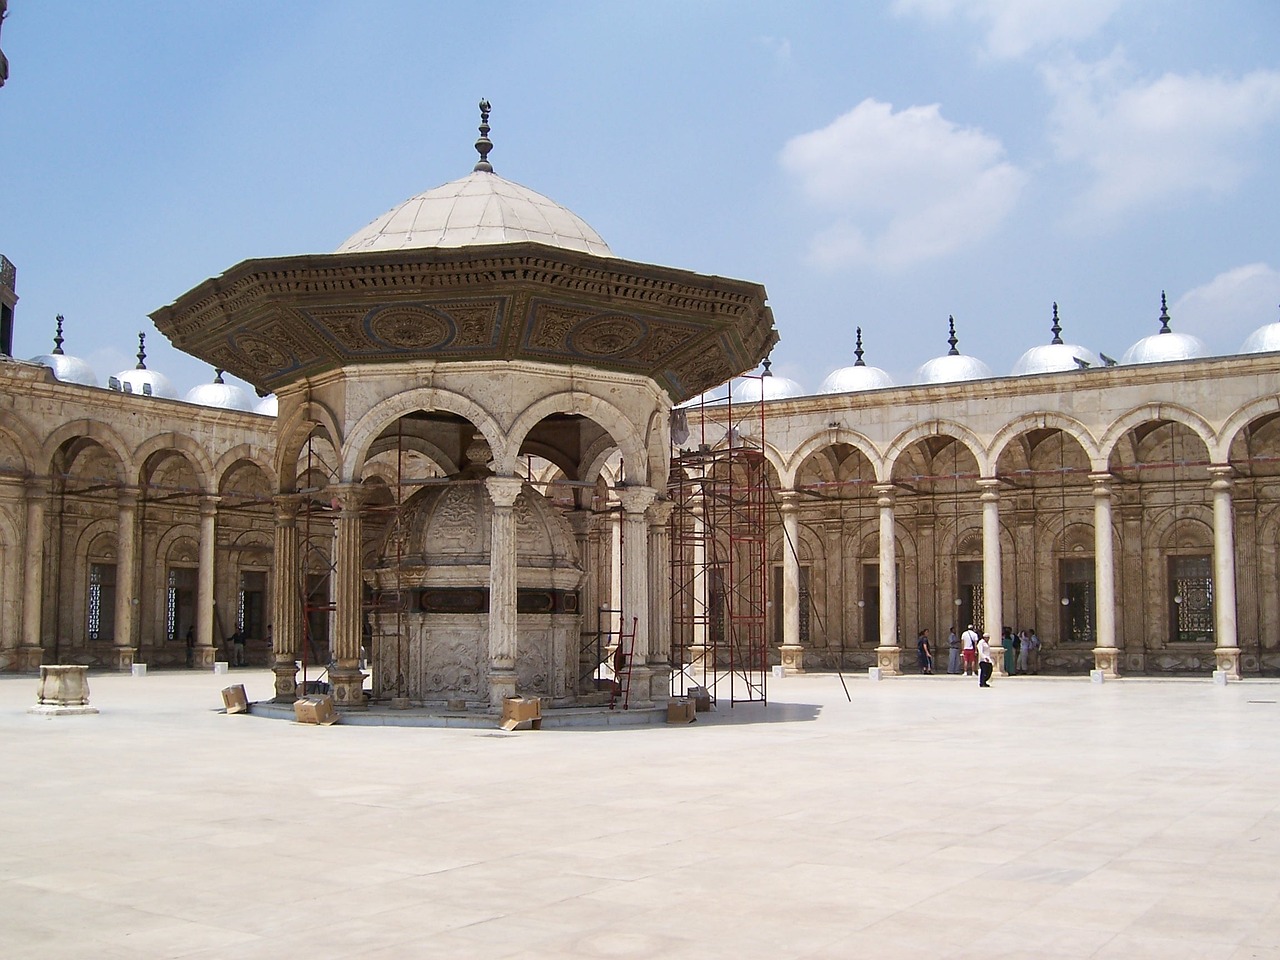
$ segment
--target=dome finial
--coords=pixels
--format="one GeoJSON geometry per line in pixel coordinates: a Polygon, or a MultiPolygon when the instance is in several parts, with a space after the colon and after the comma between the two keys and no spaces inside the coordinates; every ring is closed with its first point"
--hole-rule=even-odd
{"type": "Polygon", "coordinates": [[[54,339],[55,346],[51,355],[65,355],[62,347],[64,340],[63,335],[63,330],[64,316],[59,313],[56,317],[56,331],[54,339]]]}
{"type": "Polygon", "coordinates": [[[762,377],[771,377],[771,359],[767,356],[763,362],[763,368],[762,377]]]}
{"type": "Polygon", "coordinates": [[[1058,304],[1054,302],[1052,307],[1053,311],[1053,322],[1051,328],[1053,336],[1050,344],[1064,344],[1061,335],[1061,328],[1059,320],[1058,304]]]}
{"type": "Polygon", "coordinates": [[[135,369],[139,370],[143,370],[147,369],[145,363],[145,332],[139,332],[139,350],[136,356],[138,360],[135,369]]]}
{"type": "Polygon", "coordinates": [[[491,128],[488,123],[491,107],[490,103],[485,99],[481,99],[478,104],[481,115],[481,122],[478,129],[480,136],[475,143],[475,148],[480,156],[474,167],[472,172],[493,172],[493,168],[488,159],[488,155],[494,146],[488,136],[491,128]]]}
{"type": "Polygon", "coordinates": [[[1162,290],[1161,299],[1162,304],[1160,317],[1161,323],[1160,334],[1172,333],[1169,323],[1170,319],[1167,308],[1166,292],[1162,290]]]}
{"type": "Polygon", "coordinates": [[[213,382],[215,384],[220,385],[224,384],[222,373],[223,375],[223,370],[219,368],[215,368],[215,376],[213,382]]]}
{"type": "Polygon", "coordinates": [[[958,340],[955,330],[955,322],[953,316],[949,316],[949,329],[950,331],[948,341],[950,348],[947,355],[958,356],[960,354],[957,348],[958,340]]]}
{"type": "Polygon", "coordinates": [[[855,366],[865,366],[864,355],[862,344],[862,332],[860,326],[856,328],[856,347],[854,352],[856,357],[855,366]]]}

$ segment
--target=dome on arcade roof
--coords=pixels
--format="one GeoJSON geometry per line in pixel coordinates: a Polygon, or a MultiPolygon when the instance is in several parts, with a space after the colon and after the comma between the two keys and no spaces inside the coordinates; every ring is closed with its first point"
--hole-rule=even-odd
{"type": "Polygon", "coordinates": [[[254,404],[248,392],[237,385],[224,383],[221,370],[216,368],[214,380],[210,383],[201,384],[188,391],[184,398],[187,402],[215,408],[249,412],[254,409],[254,404]]]}
{"type": "Polygon", "coordinates": [[[818,394],[848,393],[894,386],[894,382],[889,374],[879,367],[865,365],[863,357],[862,336],[861,327],[856,327],[855,364],[835,370],[825,378],[818,390],[818,394]]]}
{"type": "Polygon", "coordinates": [[[1157,333],[1143,338],[1128,349],[1121,359],[1122,364],[1141,364],[1201,358],[1208,355],[1208,347],[1202,340],[1190,334],[1172,332],[1170,327],[1166,296],[1162,290],[1161,300],[1162,306],[1160,317],[1161,327],[1157,333]]]}
{"type": "Polygon", "coordinates": [[[487,157],[492,145],[488,138],[489,103],[481,100],[480,138],[475,143],[480,156],[471,174],[407,199],[352,235],[337,248],[337,253],[441,247],[445,248],[530,241],[605,257],[614,256],[600,235],[572,211],[537,192],[496,175],[487,157]]]}
{"type": "Polygon", "coordinates": [[[975,357],[964,355],[958,351],[954,317],[949,317],[950,334],[948,340],[950,348],[947,354],[928,361],[919,368],[916,374],[916,382],[922,384],[936,384],[985,379],[994,377],[993,371],[982,361],[975,357]]]}
{"type": "Polygon", "coordinates": [[[274,394],[268,394],[256,403],[253,409],[255,413],[266,416],[278,417],[278,397],[274,394]]]}
{"type": "Polygon", "coordinates": [[[56,318],[56,333],[54,339],[54,350],[49,354],[32,357],[30,361],[50,367],[56,379],[62,382],[96,387],[100,384],[95,372],[86,361],[77,357],[65,354],[62,348],[64,340],[62,335],[64,318],[60,313],[56,318]]]}
{"type": "Polygon", "coordinates": [[[1052,372],[1068,371],[1101,366],[1102,362],[1098,355],[1082,346],[1064,343],[1062,339],[1058,313],[1058,305],[1054,303],[1051,330],[1053,337],[1049,344],[1032,347],[1021,356],[1012,369],[1012,374],[1016,376],[1052,372]]]}
{"type": "Polygon", "coordinates": [[[1240,352],[1245,354],[1280,351],[1280,322],[1272,322],[1258,328],[1252,332],[1242,345],[1240,352]]]}
{"type": "Polygon", "coordinates": [[[122,371],[111,378],[110,388],[121,392],[139,394],[169,399],[178,399],[177,390],[169,379],[159,372],[147,369],[145,362],[145,333],[139,332],[139,340],[138,363],[134,369],[122,371]]]}
{"type": "Polygon", "coordinates": [[[804,388],[796,381],[786,377],[773,375],[771,371],[771,362],[767,357],[763,362],[764,369],[760,377],[748,376],[740,378],[732,387],[730,397],[733,403],[752,403],[805,396],[804,388]]]}

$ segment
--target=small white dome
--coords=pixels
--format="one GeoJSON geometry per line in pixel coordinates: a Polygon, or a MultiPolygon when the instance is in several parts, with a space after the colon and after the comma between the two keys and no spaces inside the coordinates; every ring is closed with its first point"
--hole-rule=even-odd
{"type": "Polygon", "coordinates": [[[1061,327],[1059,323],[1058,306],[1054,302],[1053,307],[1052,339],[1050,343],[1030,348],[1021,356],[1012,369],[1012,374],[1016,376],[1077,370],[1086,367],[1099,367],[1103,365],[1098,355],[1082,346],[1064,343],[1061,337],[1061,327]]]}
{"type": "Polygon", "coordinates": [[[199,385],[188,391],[184,398],[187,402],[204,406],[249,412],[253,409],[253,402],[247,391],[237,385],[224,383],[221,376],[221,371],[216,371],[214,382],[199,385]]]}
{"type": "Polygon", "coordinates": [[[44,365],[51,369],[56,379],[62,382],[95,387],[99,387],[100,383],[95,373],[88,363],[80,358],[64,354],[47,354],[31,358],[32,362],[44,365]]]}
{"type": "Polygon", "coordinates": [[[950,346],[948,354],[933,359],[925,363],[917,370],[915,379],[918,384],[936,384],[985,379],[995,377],[994,373],[982,360],[962,354],[958,351],[954,317],[949,318],[950,332],[948,342],[950,346]]]}
{"type": "Polygon", "coordinates": [[[806,392],[799,383],[789,378],[772,374],[769,369],[770,363],[767,359],[764,364],[765,368],[763,375],[759,377],[745,377],[738,380],[731,388],[730,397],[733,403],[751,404],[760,402],[804,396],[806,392]]]}
{"type": "Polygon", "coordinates": [[[604,240],[583,220],[563,206],[534,191],[489,172],[476,171],[467,176],[411,197],[351,236],[335,251],[339,253],[420,248],[446,248],[531,241],[605,257],[614,256],[604,240]]]}
{"type": "Polygon", "coordinates": [[[131,369],[116,374],[115,379],[119,382],[121,392],[139,394],[169,399],[178,399],[177,390],[169,379],[159,372],[145,369],[131,369]]]}
{"type": "Polygon", "coordinates": [[[278,416],[278,399],[275,394],[268,394],[259,401],[253,408],[253,412],[263,415],[274,417],[278,416]]]}
{"type": "Polygon", "coordinates": [[[857,327],[856,332],[855,364],[835,370],[825,378],[818,390],[818,394],[831,394],[857,392],[894,386],[893,380],[888,373],[880,368],[866,365],[863,358],[862,337],[861,327],[857,327]]]}
{"type": "Polygon", "coordinates": [[[1242,345],[1240,352],[1245,354],[1252,353],[1259,353],[1280,351],[1280,322],[1274,322],[1262,326],[1252,332],[1242,345]]]}
{"type": "Polygon", "coordinates": [[[677,408],[688,408],[728,402],[730,395],[730,384],[723,384],[704,392],[678,405],[677,408]]]}
{"type": "Polygon", "coordinates": [[[100,383],[95,373],[86,361],[64,353],[62,347],[64,341],[63,334],[64,316],[60,314],[56,316],[56,331],[54,339],[54,348],[51,353],[32,357],[31,361],[51,368],[56,379],[62,382],[97,387],[100,383]]]}
{"type": "Polygon", "coordinates": [[[1145,337],[1129,348],[1121,359],[1121,363],[1127,365],[1194,359],[1208,356],[1208,346],[1197,337],[1189,334],[1173,332],[1170,327],[1165,295],[1162,291],[1161,329],[1158,333],[1145,337]]]}

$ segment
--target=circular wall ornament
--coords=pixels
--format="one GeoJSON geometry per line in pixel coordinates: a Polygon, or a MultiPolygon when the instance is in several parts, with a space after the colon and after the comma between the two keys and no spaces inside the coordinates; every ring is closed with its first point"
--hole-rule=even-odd
{"type": "Polygon", "coordinates": [[[369,326],[373,336],[391,346],[409,349],[428,349],[440,345],[449,338],[451,331],[446,321],[424,309],[408,307],[392,307],[377,312],[371,319],[369,326]]]}
{"type": "Polygon", "coordinates": [[[645,331],[643,325],[632,317],[614,314],[592,318],[582,323],[572,333],[570,339],[571,346],[576,352],[595,357],[616,357],[626,354],[638,346],[643,339],[645,331]]]}

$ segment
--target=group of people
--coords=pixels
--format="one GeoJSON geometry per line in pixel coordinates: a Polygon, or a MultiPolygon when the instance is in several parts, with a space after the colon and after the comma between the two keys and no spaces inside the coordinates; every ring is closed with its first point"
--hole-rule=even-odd
{"type": "MultiPolygon", "coordinates": [[[[978,633],[973,624],[969,625],[958,637],[954,626],[950,629],[948,639],[948,674],[978,675],[981,687],[989,687],[994,665],[989,635],[978,633]]],[[[1011,627],[1004,627],[1001,642],[1005,672],[1009,675],[1038,673],[1041,644],[1034,627],[1015,633],[1011,627]]],[[[929,629],[923,628],[917,638],[917,658],[921,674],[934,674],[934,658],[929,639],[929,629]]]]}

